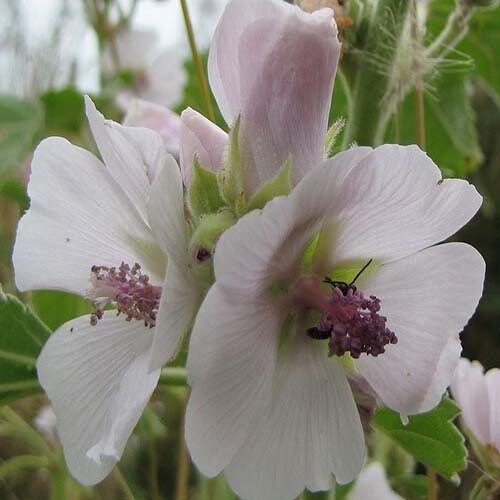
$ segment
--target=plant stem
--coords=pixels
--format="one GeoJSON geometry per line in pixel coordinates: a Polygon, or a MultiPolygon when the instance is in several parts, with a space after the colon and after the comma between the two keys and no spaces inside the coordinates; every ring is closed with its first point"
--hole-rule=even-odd
{"type": "Polygon", "coordinates": [[[45,469],[49,466],[48,458],[35,455],[19,455],[4,461],[0,465],[0,480],[3,480],[11,474],[17,471],[25,469],[37,469],[35,470],[45,469]]]}
{"type": "Polygon", "coordinates": [[[188,489],[189,467],[189,458],[184,436],[185,414],[185,410],[182,414],[179,437],[179,446],[177,468],[177,478],[175,500],[188,500],[188,489]]]}
{"type": "Polygon", "coordinates": [[[427,500],[438,500],[438,486],[436,474],[431,468],[427,468],[427,500]]]}
{"type": "Polygon", "coordinates": [[[371,17],[364,46],[360,48],[359,57],[354,66],[352,90],[352,98],[350,102],[349,118],[344,135],[343,148],[354,142],[360,145],[377,145],[383,141],[386,125],[392,113],[388,106],[384,105],[384,99],[390,82],[393,64],[398,49],[400,37],[405,23],[411,2],[396,0],[378,0],[375,13],[371,17]]]}
{"type": "Polygon", "coordinates": [[[321,492],[310,492],[306,490],[303,494],[303,500],[329,500],[330,496],[330,492],[323,491],[321,492]]]}
{"type": "Polygon", "coordinates": [[[203,65],[196,43],[192,25],[186,0],[180,0],[180,2],[186,29],[193,60],[199,81],[200,89],[205,106],[205,111],[209,119],[213,122],[215,122],[215,117],[208,85],[203,65]]]}
{"type": "Polygon", "coordinates": [[[187,386],[187,373],[185,368],[181,367],[168,367],[162,369],[160,377],[160,384],[164,385],[173,386],[187,386]]]}
{"type": "Polygon", "coordinates": [[[113,475],[116,481],[120,486],[123,492],[126,499],[129,500],[135,500],[135,497],[132,491],[125,478],[117,466],[116,466],[113,471],[113,475]]]}
{"type": "Polygon", "coordinates": [[[467,33],[470,19],[474,13],[475,7],[469,2],[465,0],[458,0],[454,9],[449,16],[444,29],[428,48],[425,55],[429,58],[440,59],[445,57],[450,51],[454,49],[467,33]]]}
{"type": "Polygon", "coordinates": [[[150,490],[151,500],[160,500],[160,496],[158,478],[158,464],[155,444],[155,440],[150,436],[148,439],[149,466],[149,473],[150,490]]]}
{"type": "MultiPolygon", "coordinates": [[[[424,88],[422,72],[422,67],[420,58],[416,55],[414,62],[414,74],[417,75],[414,90],[414,102],[415,134],[415,139],[418,146],[423,150],[425,150],[425,126],[424,103],[424,88]]],[[[411,31],[413,42],[416,48],[415,53],[417,54],[422,41],[422,33],[418,26],[417,9],[417,0],[413,0],[412,4],[411,23],[411,31]]]]}

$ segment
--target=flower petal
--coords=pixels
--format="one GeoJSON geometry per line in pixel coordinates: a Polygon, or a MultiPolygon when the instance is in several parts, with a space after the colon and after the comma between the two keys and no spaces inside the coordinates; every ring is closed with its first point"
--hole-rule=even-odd
{"type": "Polygon", "coordinates": [[[381,463],[377,462],[372,462],[361,472],[354,486],[347,496],[347,500],[404,500],[391,489],[384,469],[381,463]]]}
{"type": "Polygon", "coordinates": [[[500,369],[490,369],[485,376],[486,387],[487,389],[489,401],[489,409],[490,413],[489,417],[490,421],[490,443],[494,445],[497,450],[500,450],[500,369]]]}
{"type": "Polygon", "coordinates": [[[174,355],[180,340],[190,327],[201,300],[201,290],[192,272],[188,251],[188,238],[184,210],[183,186],[179,169],[174,159],[170,158],[152,186],[149,207],[149,215],[154,235],[168,257],[167,273],[163,288],[155,331],[154,341],[152,346],[150,366],[153,370],[159,368],[164,364],[174,355]]]}
{"type": "Polygon", "coordinates": [[[475,311],[482,293],[485,265],[482,256],[471,246],[461,243],[449,243],[426,249],[416,254],[382,266],[375,272],[360,281],[359,288],[369,295],[376,295],[381,301],[381,314],[387,317],[387,326],[398,336],[398,344],[388,346],[385,353],[377,357],[363,356],[355,362],[360,373],[372,387],[386,405],[404,416],[428,411],[438,404],[444,392],[451,382],[461,351],[459,334],[475,311]]]}
{"type": "Polygon", "coordinates": [[[166,150],[170,153],[177,156],[179,155],[180,145],[181,121],[178,115],[166,107],[140,99],[125,95],[121,95],[119,101],[126,113],[122,124],[128,127],[139,127],[148,128],[158,133],[163,139],[166,150]]]}
{"type": "Polygon", "coordinates": [[[481,206],[482,198],[474,187],[464,180],[454,179],[442,180],[438,167],[416,146],[383,145],[362,159],[346,178],[338,195],[334,214],[337,232],[337,239],[331,263],[354,259],[374,258],[380,261],[390,261],[409,255],[448,238],[469,221],[481,206]]]}
{"type": "Polygon", "coordinates": [[[241,146],[246,165],[246,188],[253,193],[260,184],[274,175],[289,156],[293,157],[292,179],[295,183],[323,159],[323,141],[326,130],[334,78],[340,50],[333,13],[329,8],[309,14],[278,0],[234,0],[228,4],[215,33],[210,50],[208,66],[211,86],[226,122],[231,125],[237,115],[241,113],[241,146]]]}
{"type": "Polygon", "coordinates": [[[186,413],[186,440],[192,459],[202,473],[208,476],[215,476],[227,465],[246,438],[252,421],[268,401],[271,393],[271,382],[275,364],[278,339],[282,317],[268,298],[246,301],[215,284],[210,290],[200,309],[192,332],[188,357],[188,373],[192,390],[186,413]]]}
{"type": "Polygon", "coordinates": [[[484,370],[480,363],[476,362],[471,362],[465,358],[461,358],[457,367],[451,386],[452,393],[455,400],[462,410],[461,416],[465,424],[476,437],[481,444],[485,445],[491,442],[490,433],[490,406],[484,370]]]}
{"type": "Polygon", "coordinates": [[[260,500],[287,500],[297,497],[304,488],[314,491],[331,489],[333,477],[340,483],[350,482],[359,472],[365,460],[364,436],[358,412],[344,371],[338,360],[329,358],[324,346],[307,337],[304,330],[298,329],[288,344],[282,347],[278,355],[278,364],[273,384],[273,393],[267,408],[261,412],[250,428],[246,440],[239,449],[225,473],[230,485],[242,498],[260,500]]]}
{"type": "Polygon", "coordinates": [[[222,167],[224,159],[224,154],[227,143],[228,137],[226,133],[216,125],[211,122],[202,115],[191,108],[188,108],[182,112],[180,164],[183,177],[185,184],[188,185],[191,177],[193,160],[196,155],[200,163],[204,167],[214,171],[222,167]]]}
{"type": "Polygon", "coordinates": [[[166,160],[167,154],[161,137],[153,131],[145,128],[125,127],[110,120],[106,120],[97,110],[87,95],[85,99],[87,117],[96,143],[103,160],[112,176],[127,195],[142,217],[147,221],[146,208],[150,186],[156,175],[160,171],[166,160]]]}
{"type": "Polygon", "coordinates": [[[39,380],[49,397],[57,417],[57,430],[62,443],[66,462],[71,472],[79,482],[88,485],[97,483],[107,476],[121,456],[129,437],[158,382],[160,371],[148,372],[149,352],[152,336],[139,321],[128,322],[111,311],[106,313],[96,326],[91,326],[89,316],[80,317],[63,325],[49,338],[37,362],[39,380]]]}
{"type": "Polygon", "coordinates": [[[139,262],[155,283],[162,283],[165,269],[161,264],[163,258],[152,237],[151,231],[102,163],[89,153],[61,138],[50,138],[43,141],[35,151],[28,191],[32,206],[19,222],[13,256],[17,287],[22,291],[32,289],[60,289],[84,295],[89,287],[92,265],[118,266],[122,261],[129,263],[139,262]]]}

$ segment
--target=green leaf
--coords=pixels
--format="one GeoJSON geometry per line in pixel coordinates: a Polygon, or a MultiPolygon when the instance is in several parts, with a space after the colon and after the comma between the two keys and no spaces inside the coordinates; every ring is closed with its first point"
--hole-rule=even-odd
{"type": "Polygon", "coordinates": [[[6,169],[21,166],[22,162],[25,161],[28,154],[33,148],[37,135],[41,128],[42,124],[42,113],[40,108],[36,104],[16,98],[12,96],[0,96],[0,173],[6,169]]]}
{"type": "Polygon", "coordinates": [[[45,125],[47,130],[50,134],[59,133],[78,133],[84,123],[85,118],[84,109],[84,102],[82,94],[76,89],[70,87],[60,90],[47,92],[41,96],[41,100],[45,108],[45,125]]]}
{"type": "Polygon", "coordinates": [[[259,188],[259,189],[253,196],[248,203],[247,210],[250,211],[256,209],[263,208],[267,202],[278,196],[290,194],[291,188],[291,167],[292,163],[290,158],[282,166],[277,174],[259,188]]]}
{"type": "Polygon", "coordinates": [[[428,478],[424,475],[406,475],[395,478],[392,485],[406,500],[427,500],[428,484],[428,478]]]}
{"type": "Polygon", "coordinates": [[[203,168],[195,156],[193,163],[193,173],[191,181],[189,185],[187,199],[190,212],[196,219],[206,214],[215,213],[225,205],[220,193],[217,178],[217,174],[209,170],[203,168]]]}
{"type": "Polygon", "coordinates": [[[49,336],[50,331],[34,313],[14,296],[4,294],[0,287],[0,405],[40,391],[40,387],[37,380],[35,367],[37,358],[43,345],[49,336]]]}
{"type": "Polygon", "coordinates": [[[409,417],[408,425],[403,424],[398,413],[386,408],[377,411],[373,418],[372,423],[374,427],[387,435],[401,446],[417,460],[430,467],[443,476],[450,479],[458,472],[465,469],[467,452],[464,443],[464,438],[452,421],[460,414],[460,409],[448,397],[444,397],[440,404],[429,412],[409,417]]]}
{"type": "Polygon", "coordinates": [[[68,321],[79,316],[90,313],[92,309],[91,302],[77,295],[59,291],[53,291],[45,290],[41,291],[33,291],[31,301],[34,311],[45,324],[53,331],[63,324],[68,321]]]}
{"type": "Polygon", "coordinates": [[[26,193],[24,185],[19,181],[15,179],[5,179],[4,182],[0,181],[0,197],[9,200],[16,202],[19,206],[20,210],[23,211],[27,210],[29,206],[29,199],[26,193]]]}
{"type": "MultiPolygon", "coordinates": [[[[434,87],[425,97],[425,119],[426,151],[432,159],[442,170],[445,177],[463,177],[472,172],[480,163],[483,157],[479,144],[477,132],[475,126],[475,117],[467,90],[467,74],[462,73],[442,74],[434,81],[434,87]]],[[[396,142],[402,144],[415,144],[414,105],[414,96],[412,92],[402,103],[399,114],[395,119],[399,121],[399,134],[395,123],[390,127],[386,136],[387,142],[396,142]]]]}

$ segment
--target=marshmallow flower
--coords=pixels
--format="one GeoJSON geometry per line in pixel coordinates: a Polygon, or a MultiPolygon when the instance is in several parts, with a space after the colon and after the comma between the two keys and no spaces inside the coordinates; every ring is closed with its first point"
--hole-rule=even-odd
{"type": "Polygon", "coordinates": [[[500,451],[500,370],[495,368],[484,373],[484,367],[477,361],[471,362],[463,357],[459,363],[451,387],[452,393],[454,398],[462,410],[462,418],[464,423],[480,444],[487,446],[491,446],[500,451]]]}
{"type": "MultiPolygon", "coordinates": [[[[324,137],[326,132],[333,84],[340,50],[332,9],[323,9],[312,14],[279,0],[232,0],[227,6],[214,34],[209,53],[208,71],[211,88],[226,123],[231,127],[237,117],[241,118],[240,135],[241,157],[245,191],[250,195],[264,182],[274,176],[288,157],[293,157],[292,181],[295,185],[304,174],[323,159],[324,137]]],[[[227,136],[224,132],[198,113],[190,109],[182,114],[180,161],[184,180],[187,185],[191,176],[193,159],[196,154],[204,167],[217,171],[222,165],[227,136]]]]}
{"type": "Polygon", "coordinates": [[[49,338],[40,355],[37,364],[39,380],[48,395],[57,418],[57,430],[70,472],[83,484],[96,484],[109,473],[123,452],[126,442],[158,382],[160,369],[150,371],[151,351],[155,335],[161,338],[162,351],[172,355],[181,334],[190,322],[198,306],[197,289],[190,279],[187,258],[187,237],[183,208],[183,189],[179,168],[171,156],[167,155],[160,136],[147,129],[125,127],[104,119],[87,97],[86,106],[90,126],[104,163],[88,152],[58,137],[45,139],[35,151],[28,188],[32,206],[19,222],[13,256],[16,284],[20,290],[53,289],[79,294],[94,301],[96,308],[93,314],[77,318],[63,325],[49,338]],[[112,303],[118,311],[104,311],[104,305],[112,303]]]}
{"type": "Polygon", "coordinates": [[[400,496],[393,491],[390,486],[386,476],[385,471],[381,463],[377,462],[372,462],[362,470],[352,489],[347,495],[347,500],[404,500],[400,496]]]}
{"type": "Polygon", "coordinates": [[[221,236],[214,254],[215,281],[202,304],[192,331],[187,369],[192,390],[186,414],[186,437],[191,456],[202,473],[212,477],[223,471],[232,487],[244,500],[286,500],[296,498],[304,488],[314,491],[331,489],[333,477],[340,483],[351,482],[361,470],[366,454],[361,422],[345,372],[353,369],[366,380],[381,401],[404,417],[433,409],[451,381],[461,350],[459,334],[476,309],[482,290],[486,264],[474,247],[461,243],[436,244],[452,235],[473,217],[483,199],[466,180],[442,180],[438,167],[416,146],[383,145],[373,150],[365,147],[348,150],[312,169],[288,196],[273,199],[262,209],[248,213],[221,236]]]}

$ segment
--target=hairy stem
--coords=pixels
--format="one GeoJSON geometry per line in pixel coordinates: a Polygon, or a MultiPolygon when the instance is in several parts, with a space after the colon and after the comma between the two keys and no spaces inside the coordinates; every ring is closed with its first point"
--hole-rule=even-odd
{"type": "Polygon", "coordinates": [[[436,474],[431,468],[427,468],[427,500],[438,500],[438,486],[436,474]]]}
{"type": "Polygon", "coordinates": [[[176,479],[177,477],[175,500],[188,500],[188,490],[189,468],[189,458],[184,436],[184,426],[185,422],[184,420],[185,410],[184,412],[181,421],[179,437],[179,446],[176,479]]]}
{"type": "Polygon", "coordinates": [[[205,106],[205,111],[209,119],[213,122],[215,122],[215,116],[209,91],[208,83],[203,65],[196,43],[192,25],[186,0],[180,0],[181,7],[191,52],[198,78],[200,89],[205,106]]]}

